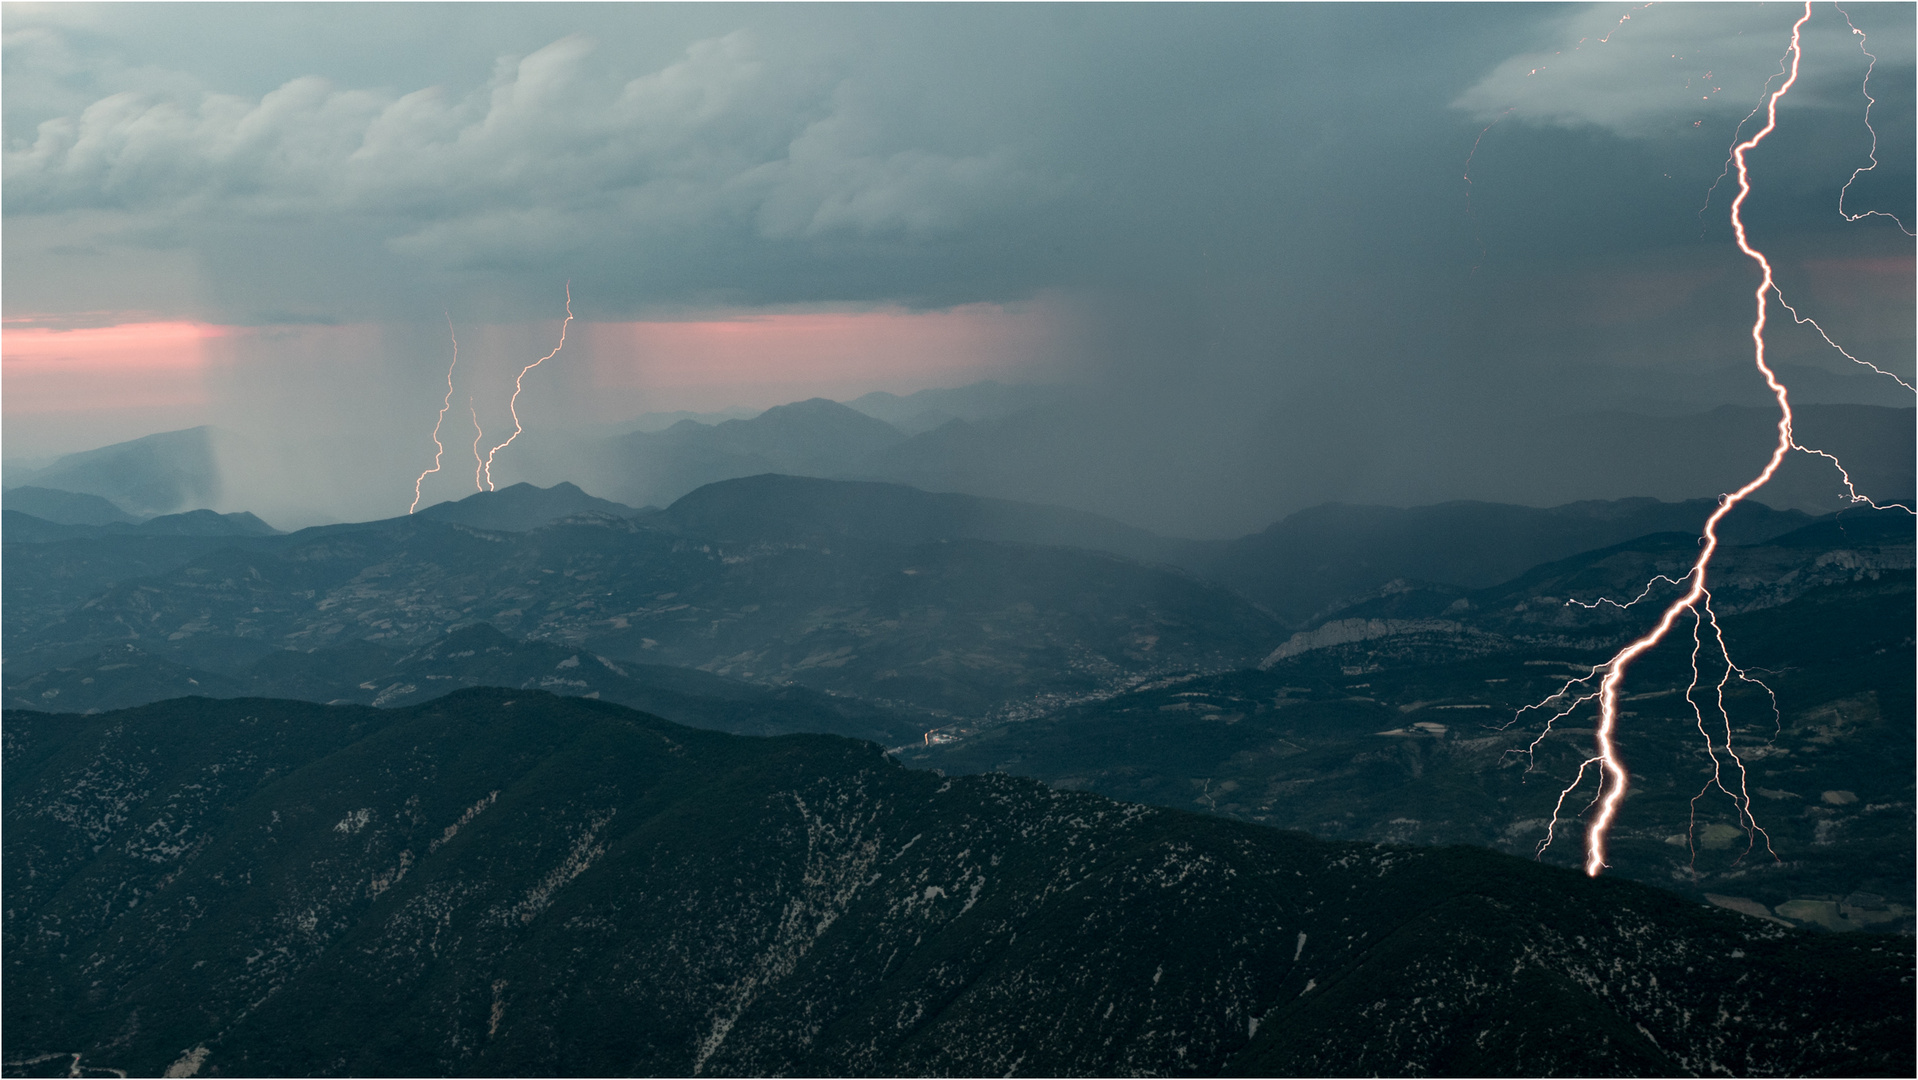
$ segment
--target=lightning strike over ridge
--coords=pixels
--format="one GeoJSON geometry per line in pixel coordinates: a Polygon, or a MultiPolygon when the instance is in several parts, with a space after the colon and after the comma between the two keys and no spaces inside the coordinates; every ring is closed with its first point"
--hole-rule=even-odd
{"type": "Polygon", "coordinates": [[[414,499],[408,510],[409,515],[415,512],[421,499],[421,487],[426,476],[440,471],[444,447],[439,438],[439,434],[446,413],[449,409],[454,389],[453,373],[458,361],[458,344],[448,312],[447,317],[449,336],[452,340],[452,359],[447,370],[447,390],[442,406],[438,413],[432,435],[436,449],[434,462],[431,468],[425,470],[416,478],[414,499]]]}
{"type": "Polygon", "coordinates": [[[1810,0],[1793,26],[1780,72],[1785,78],[1752,113],[1765,112],[1764,127],[1733,146],[1727,171],[1736,171],[1738,191],[1730,206],[1730,219],[1738,249],[1757,266],[1761,278],[1754,291],[1755,313],[1750,332],[1754,364],[1778,404],[1777,440],[1761,471],[1736,491],[1723,495],[1702,528],[1699,552],[1685,576],[1654,578],[1639,595],[1628,603],[1567,601],[1589,609],[1605,603],[1624,611],[1647,599],[1661,581],[1685,590],[1665,606],[1655,625],[1584,675],[1570,680],[1548,698],[1518,711],[1557,708],[1525,753],[1533,755],[1557,723],[1588,702],[1596,701],[1599,713],[1593,754],[1581,762],[1574,778],[1559,794],[1539,855],[1551,845],[1565,803],[1592,771],[1597,773],[1598,789],[1587,809],[1597,808],[1587,826],[1584,871],[1594,877],[1605,869],[1609,833],[1632,778],[1619,759],[1615,738],[1620,717],[1620,693],[1632,662],[1665,640],[1679,620],[1689,613],[1692,621],[1691,680],[1684,693],[1711,762],[1711,777],[1692,800],[1694,828],[1698,801],[1715,789],[1731,798],[1749,841],[1748,854],[1762,836],[1769,852],[1770,838],[1752,815],[1744,761],[1732,747],[1732,725],[1725,694],[1734,679],[1765,690],[1777,715],[1776,694],[1732,660],[1712,602],[1707,575],[1721,542],[1717,527],[1740,502],[1769,483],[1789,453],[1797,451],[1825,458],[1838,468],[1851,503],[1883,508],[1855,491],[1849,474],[1834,455],[1800,445],[1795,439],[1790,394],[1766,359],[1769,302],[1774,296],[1798,323],[1811,323],[1832,347],[1865,367],[1898,378],[1844,352],[1823,330],[1784,301],[1768,257],[1751,243],[1742,212],[1753,188],[1747,156],[1777,128],[1779,104],[1798,80],[1802,58],[1802,30],[1813,14],[1810,0]],[[1723,671],[1714,688],[1716,716],[1709,727],[1722,727],[1722,737],[1707,728],[1706,710],[1697,699],[1704,676],[1699,665],[1708,635],[1723,671]],[[1737,772],[1736,793],[1730,789],[1719,754],[1721,749],[1737,772]]]}
{"type": "Polygon", "coordinates": [[[508,406],[514,422],[515,432],[503,442],[491,448],[486,455],[482,465],[487,490],[496,490],[490,472],[495,454],[511,445],[524,430],[517,412],[517,399],[521,392],[525,375],[559,353],[564,347],[567,328],[574,317],[570,307],[570,279],[566,284],[566,315],[562,324],[559,342],[551,352],[524,367],[516,378],[515,389],[508,406]]]}
{"type": "Polygon", "coordinates": [[[485,489],[483,479],[483,470],[485,466],[485,461],[480,454],[479,448],[483,433],[472,398],[469,394],[469,411],[475,431],[475,436],[472,446],[472,451],[476,462],[475,477],[476,491],[485,489]]]}

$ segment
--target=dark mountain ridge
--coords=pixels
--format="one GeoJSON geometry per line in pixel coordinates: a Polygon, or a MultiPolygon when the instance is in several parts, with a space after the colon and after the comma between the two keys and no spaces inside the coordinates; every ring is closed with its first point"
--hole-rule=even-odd
{"type": "Polygon", "coordinates": [[[249,512],[217,513],[211,510],[199,509],[151,517],[135,523],[117,521],[100,524],[65,524],[46,520],[18,510],[4,509],[0,513],[4,520],[5,540],[9,543],[44,543],[66,540],[118,537],[244,537],[281,535],[279,531],[249,512]]]}
{"type": "Polygon", "coordinates": [[[925,543],[968,539],[1102,550],[1145,562],[1162,561],[1168,540],[1098,515],[1062,508],[949,493],[934,493],[891,483],[823,480],[774,473],[709,484],[675,501],[655,522],[688,535],[728,541],[814,541],[838,539],[897,544],[925,543]]]}
{"type": "Polygon", "coordinates": [[[811,732],[868,739],[889,746],[918,741],[932,720],[794,686],[772,687],[728,679],[693,669],[631,662],[617,663],[589,651],[545,641],[515,641],[484,622],[453,629],[436,642],[405,652],[357,641],[317,650],[277,649],[224,671],[188,666],[124,643],[75,663],[7,682],[7,707],[92,714],[186,695],[216,698],[269,697],[329,704],[412,705],[474,686],[535,689],[568,696],[611,701],[691,726],[753,736],[811,732]]]}
{"type": "Polygon", "coordinates": [[[686,420],[658,433],[634,432],[609,441],[597,458],[595,482],[626,502],[665,505],[706,484],[765,473],[823,476],[870,475],[869,461],[908,438],[902,432],[883,421],[827,399],[812,399],[768,409],[752,419],[727,421],[709,426],[686,420]]]}
{"type": "MultiPolygon", "coordinates": [[[[1409,508],[1328,504],[1295,513],[1257,534],[1193,550],[1180,561],[1208,578],[1227,583],[1290,621],[1303,621],[1341,601],[1399,579],[1475,590],[1506,581],[1540,564],[1655,533],[1684,532],[1696,537],[1717,503],[1703,499],[1674,503],[1642,498],[1579,502],[1548,508],[1465,501],[1409,508]]],[[[1808,524],[1812,516],[1747,502],[1734,509],[1721,526],[1721,535],[1732,544],[1755,544],[1808,524]]]]}
{"type": "MultiPolygon", "coordinates": [[[[484,530],[416,516],[380,522],[309,529],[284,537],[243,539],[136,582],[123,579],[91,593],[46,586],[37,604],[10,602],[6,644],[23,672],[69,665],[124,642],[190,666],[212,666],[199,651],[233,641],[252,651],[245,663],[273,649],[314,650],[358,639],[416,649],[456,626],[484,620],[515,636],[586,648],[617,661],[675,664],[763,682],[794,683],[918,709],[987,711],[1021,699],[1088,693],[1167,666],[1237,666],[1267,650],[1280,630],[1247,603],[1172,568],[1144,566],[1097,552],[963,539],[922,543],[720,541],[601,515],[577,516],[524,534],[484,530]]],[[[61,545],[9,545],[8,588],[32,565],[31,580],[75,581],[61,545]]]]}
{"type": "Polygon", "coordinates": [[[608,704],[520,691],[470,690],[406,710],[188,698],[86,719],[9,711],[5,718],[5,1017],[9,1058],[75,1068],[239,1074],[1137,1074],[1907,1074],[1912,1067],[1911,940],[1807,935],[1616,879],[1594,880],[1482,851],[1330,843],[1250,825],[1112,802],[999,775],[949,779],[899,768],[869,745],[817,735],[750,740],[685,728],[608,704]]]}
{"type": "Polygon", "coordinates": [[[30,485],[8,488],[4,495],[5,509],[18,511],[52,523],[66,525],[104,525],[114,523],[136,524],[138,519],[110,501],[99,496],[30,485]]]}
{"type": "MultiPolygon", "coordinates": [[[[680,665],[759,682],[790,683],[941,713],[1025,712],[1169,671],[1246,666],[1278,649],[1308,619],[1277,620],[1177,561],[1260,595],[1350,618],[1393,618],[1422,604],[1441,612],[1463,594],[1404,582],[1407,569],[1468,581],[1546,550],[1706,513],[1703,504],[1583,504],[1551,511],[1468,503],[1405,511],[1330,507],[1229,546],[1179,545],[1089,514],[887,485],[766,475],[711,485],[658,512],[629,520],[572,486],[484,493],[431,514],[176,547],[128,536],[25,544],[8,530],[5,641],[17,679],[79,663],[128,641],[151,656],[230,677],[272,650],[317,650],[356,640],[415,650],[457,626],[486,621],[507,633],[631,662],[680,665]],[[556,513],[571,515],[526,531],[487,529],[444,519],[456,509],[469,518],[524,526],[556,513]],[[1168,558],[1142,563],[1159,543],[1168,558]]],[[[1754,506],[1733,518],[1732,535],[1765,534],[1805,520],[1754,506]]],[[[1675,549],[1619,560],[1613,576],[1668,563],[1675,549]]],[[[1754,563],[1785,573],[1808,557],[1776,550],[1754,563]]],[[[1789,599],[1760,591],[1749,603],[1789,599]]]]}
{"type": "MultiPolygon", "coordinates": [[[[1555,793],[1571,783],[1591,752],[1591,706],[1573,711],[1535,748],[1553,710],[1527,711],[1648,628],[1679,586],[1656,586],[1636,609],[1596,603],[1597,597],[1632,598],[1656,575],[1682,576],[1697,552],[1695,535],[1667,532],[1547,564],[1486,590],[1403,587],[1353,605],[1288,638],[1253,671],[1168,677],[1015,724],[947,727],[904,755],[910,764],[954,772],[1004,770],[1123,798],[1215,812],[1328,836],[1428,843],[1469,842],[1527,854],[1542,840],[1555,793]]],[[[1694,666],[1690,619],[1630,671],[1618,744],[1638,779],[1613,835],[1616,871],[1833,930],[1912,928],[1913,691],[1914,556],[1911,518],[1901,513],[1851,512],[1754,545],[1721,548],[1711,580],[1718,631],[1748,678],[1732,678],[1723,692],[1732,727],[1721,731],[1714,717],[1718,677],[1707,648],[1694,710],[1684,694],[1694,666]],[[1727,736],[1750,764],[1751,812],[1771,836],[1755,835],[1711,778],[1735,764],[1723,755],[1727,736]],[[1718,760],[1707,754],[1699,724],[1711,721],[1718,760]],[[1877,897],[1847,910],[1853,894],[1877,897]]],[[[1576,834],[1567,834],[1549,858],[1575,863],[1576,834]]]]}

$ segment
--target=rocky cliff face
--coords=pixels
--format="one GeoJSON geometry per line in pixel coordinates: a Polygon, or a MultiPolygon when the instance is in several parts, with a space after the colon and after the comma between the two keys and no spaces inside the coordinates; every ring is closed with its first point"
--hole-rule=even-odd
{"type": "Polygon", "coordinates": [[[1481,851],[1336,844],[1246,824],[1136,806],[996,775],[952,779],[897,767],[871,745],[822,735],[755,739],[689,729],[609,704],[524,691],[468,690],[407,710],[192,698],[90,717],[8,712],[5,723],[6,1053],[10,1071],[75,1067],[183,1074],[671,1074],[1658,1073],[1879,1073],[1911,1069],[1911,942],[1902,938],[1813,936],[1615,879],[1593,880],[1481,851]]]}

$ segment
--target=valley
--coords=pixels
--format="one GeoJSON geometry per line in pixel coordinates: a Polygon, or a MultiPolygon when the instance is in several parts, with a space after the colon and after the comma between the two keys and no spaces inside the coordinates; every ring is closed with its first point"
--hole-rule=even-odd
{"type": "Polygon", "coordinates": [[[1905,1077],[1918,1075],[1918,225],[1913,4],[144,4],[6,3],[0,494],[0,1078],[339,1076],[1905,1077]]]}
{"type": "MultiPolygon", "coordinates": [[[[1162,539],[1089,514],[880,484],[768,475],[708,485],[664,510],[636,511],[565,486],[485,493],[388,521],[257,536],[208,520],[200,537],[97,532],[7,543],[7,706],[91,714],[189,695],[401,707],[468,687],[502,686],[617,702],[684,724],[739,734],[830,733],[873,741],[916,769],[1029,776],[1051,785],[1357,841],[1474,845],[1570,867],[1581,849],[1577,798],[1552,826],[1550,809],[1583,760],[1591,721],[1569,717],[1536,746],[1546,714],[1528,711],[1638,625],[1635,613],[1599,599],[1629,596],[1658,575],[1679,573],[1694,541],[1683,529],[1704,507],[1640,500],[1542,510],[1469,503],[1389,512],[1326,507],[1242,541],[1207,545],[1162,539]]],[[[1780,922],[1821,929],[1912,932],[1912,778],[1898,765],[1911,751],[1912,547],[1909,524],[1859,511],[1820,520],[1752,505],[1733,517],[1713,588],[1727,641],[1758,679],[1730,685],[1734,749],[1750,769],[1743,788],[1708,754],[1684,688],[1689,636],[1653,654],[1633,677],[1623,749],[1636,775],[1612,872],[1780,922]]]]}

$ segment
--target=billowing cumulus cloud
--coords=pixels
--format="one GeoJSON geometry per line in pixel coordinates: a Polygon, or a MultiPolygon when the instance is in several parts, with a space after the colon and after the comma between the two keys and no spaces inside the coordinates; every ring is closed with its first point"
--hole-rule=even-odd
{"type": "Polygon", "coordinates": [[[1005,146],[958,155],[900,140],[864,111],[867,98],[818,67],[771,60],[743,32],[693,43],[676,64],[621,82],[593,61],[594,41],[573,35],[499,67],[489,85],[460,96],[429,87],[392,98],[375,91],[337,87],[318,77],[298,77],[255,100],[211,92],[163,95],[128,90],[93,102],[77,115],[44,120],[30,144],[7,150],[4,167],[10,215],[111,208],[181,218],[313,219],[341,215],[396,222],[393,249],[453,265],[520,253],[576,249],[612,231],[637,237],[750,221],[764,238],[899,235],[926,240],[961,229],[1007,204],[1029,205],[1049,188],[1005,146]]]}

